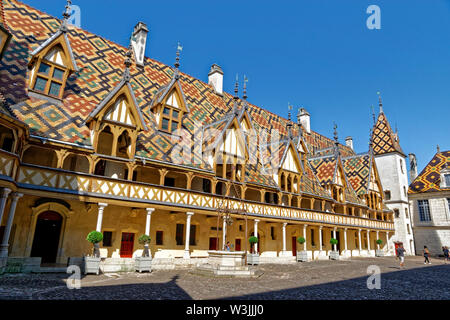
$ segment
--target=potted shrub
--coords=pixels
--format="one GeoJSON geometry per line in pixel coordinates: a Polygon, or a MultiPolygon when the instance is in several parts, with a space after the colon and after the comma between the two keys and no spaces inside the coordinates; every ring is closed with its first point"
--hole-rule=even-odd
{"type": "Polygon", "coordinates": [[[334,250],[335,245],[339,244],[338,243],[338,240],[333,238],[330,239],[330,244],[331,244],[333,249],[330,253],[330,259],[333,260],[339,260],[339,256],[340,256],[339,252],[334,250]]]}
{"type": "MultiPolygon", "coordinates": [[[[303,250],[297,250],[297,262],[308,262],[308,260],[307,251],[303,250]]],[[[297,241],[301,247],[302,246],[306,243],[306,239],[303,237],[299,237],[298,236],[297,241]]]]}
{"type": "Polygon", "coordinates": [[[380,251],[380,247],[383,243],[384,242],[380,239],[376,240],[377,247],[376,254],[377,257],[383,257],[384,255],[384,253],[381,249],[380,251]]]}
{"type": "Polygon", "coordinates": [[[255,244],[259,243],[258,242],[258,238],[253,236],[249,238],[249,242],[252,249],[253,247],[253,253],[251,253],[247,255],[247,263],[250,265],[258,265],[259,263],[259,255],[256,251],[255,248],[255,244]]]}
{"type": "Polygon", "coordinates": [[[141,257],[136,257],[135,260],[135,270],[141,272],[146,271],[151,272],[152,258],[149,249],[149,244],[151,240],[151,238],[147,235],[144,234],[140,236],[138,240],[140,244],[144,245],[144,249],[141,257]]]}
{"type": "Polygon", "coordinates": [[[92,273],[99,274],[101,257],[100,259],[100,255],[99,244],[103,239],[103,234],[99,232],[95,231],[93,231],[88,234],[86,240],[93,244],[93,256],[86,256],[85,259],[85,274],[92,273]]]}

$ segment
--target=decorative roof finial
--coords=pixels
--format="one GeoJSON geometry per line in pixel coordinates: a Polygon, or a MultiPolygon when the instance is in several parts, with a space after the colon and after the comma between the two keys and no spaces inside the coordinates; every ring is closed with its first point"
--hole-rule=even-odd
{"type": "Polygon", "coordinates": [[[374,109],[374,107],[372,104],[371,108],[373,120],[373,123],[375,126],[376,122],[376,117],[374,109]]]}
{"type": "Polygon", "coordinates": [[[72,10],[71,7],[72,2],[71,0],[67,0],[67,3],[65,7],[65,11],[63,13],[63,22],[60,28],[61,31],[63,32],[67,32],[67,29],[68,21],[71,15],[72,10]]]}
{"type": "Polygon", "coordinates": [[[381,96],[381,92],[379,90],[377,93],[379,97],[379,101],[380,113],[383,113],[383,105],[381,96]]]}
{"type": "Polygon", "coordinates": [[[235,90],[234,91],[235,95],[234,93],[234,99],[235,101],[239,100],[238,94],[239,88],[239,81],[238,83],[239,79],[238,74],[236,74],[235,90]]]}
{"type": "Polygon", "coordinates": [[[243,100],[247,100],[248,96],[247,95],[247,85],[248,79],[244,74],[244,80],[243,95],[243,100]]]}
{"type": "Polygon", "coordinates": [[[131,67],[132,63],[131,56],[132,58],[132,45],[130,44],[126,53],[126,58],[124,62],[125,68],[125,70],[123,76],[123,80],[127,82],[130,81],[131,78],[129,68],[131,67]]]}
{"type": "Polygon", "coordinates": [[[438,153],[442,152],[440,151],[440,147],[441,146],[437,145],[437,153],[438,153]]]}
{"type": "Polygon", "coordinates": [[[291,115],[291,111],[293,110],[293,106],[288,103],[288,111],[289,109],[288,116],[288,121],[287,125],[288,133],[289,138],[291,138],[293,137],[292,128],[293,124],[292,126],[291,115]]]}
{"type": "Polygon", "coordinates": [[[180,43],[181,42],[178,42],[176,56],[176,61],[174,65],[176,69],[176,75],[178,75],[178,70],[180,66],[180,53],[182,52],[183,48],[180,43]]]}
{"type": "Polygon", "coordinates": [[[336,144],[338,144],[338,133],[337,129],[338,127],[336,123],[334,121],[334,139],[336,144]]]}

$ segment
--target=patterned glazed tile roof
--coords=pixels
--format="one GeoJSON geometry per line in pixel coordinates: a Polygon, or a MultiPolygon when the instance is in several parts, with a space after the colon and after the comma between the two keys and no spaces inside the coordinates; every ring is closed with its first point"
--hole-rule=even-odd
{"type": "MultiPolygon", "coordinates": [[[[120,82],[123,76],[127,48],[84,30],[72,26],[68,27],[67,36],[78,71],[73,73],[68,79],[62,101],[51,101],[28,94],[29,80],[28,64],[32,53],[40,47],[60,29],[60,20],[16,0],[0,0],[4,10],[4,18],[13,37],[0,64],[0,93],[3,94],[14,116],[30,126],[30,134],[73,144],[92,149],[90,133],[85,121],[93,111],[114,89],[120,82]]],[[[203,146],[191,144],[183,139],[174,138],[157,130],[156,120],[151,108],[174,79],[174,69],[160,62],[146,57],[143,68],[139,68],[134,65],[130,66],[130,84],[142,113],[142,117],[147,130],[141,131],[138,137],[136,151],[136,157],[176,164],[176,155],[175,148],[186,147],[192,151],[193,161],[187,166],[211,171],[212,169],[201,156],[203,146]]],[[[226,121],[222,121],[232,111],[234,103],[233,96],[225,92],[222,96],[217,95],[213,87],[184,73],[180,73],[179,81],[189,113],[183,119],[183,127],[191,136],[209,125],[217,126],[218,131],[226,128],[226,121]]],[[[270,140],[272,130],[278,130],[282,140],[287,138],[287,120],[262,108],[239,100],[239,108],[247,103],[247,111],[255,131],[265,130],[270,140]]],[[[308,149],[312,152],[328,148],[334,144],[333,140],[313,131],[304,135],[304,140],[308,149]]],[[[248,166],[246,174],[247,181],[274,187],[273,177],[262,174],[263,169],[261,164],[248,166]]],[[[305,192],[327,195],[308,164],[302,179],[305,192]]],[[[340,145],[341,154],[354,155],[350,148],[340,145]]],[[[293,135],[298,142],[299,130],[296,124],[293,128],[293,135]]]]}
{"type": "Polygon", "coordinates": [[[441,171],[446,168],[450,168],[450,151],[445,151],[437,153],[420,174],[416,178],[410,186],[409,191],[410,194],[414,194],[428,192],[433,192],[442,191],[442,188],[440,187],[441,181],[441,171]]]}
{"type": "Polygon", "coordinates": [[[363,154],[350,157],[344,158],[342,160],[345,173],[349,182],[352,186],[355,191],[359,196],[367,194],[370,179],[371,165],[371,158],[370,154],[363,154]]]}
{"type": "Polygon", "coordinates": [[[373,128],[372,139],[372,148],[376,156],[377,155],[381,155],[386,153],[395,152],[399,152],[402,154],[404,154],[400,146],[398,136],[391,128],[386,116],[381,109],[377,122],[373,128]]]}

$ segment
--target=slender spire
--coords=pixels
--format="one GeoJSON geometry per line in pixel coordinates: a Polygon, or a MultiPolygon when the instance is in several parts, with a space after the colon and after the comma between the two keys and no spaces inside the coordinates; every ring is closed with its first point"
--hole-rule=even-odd
{"type": "Polygon", "coordinates": [[[234,93],[234,99],[235,101],[239,100],[238,94],[239,88],[239,77],[237,73],[236,75],[236,79],[234,93]]]}
{"type": "Polygon", "coordinates": [[[334,139],[336,144],[340,143],[338,141],[338,133],[337,129],[338,127],[336,123],[334,121],[334,139]]]}
{"type": "Polygon", "coordinates": [[[297,119],[297,123],[299,131],[299,134],[302,139],[303,136],[303,132],[301,122],[301,109],[303,108],[298,108],[297,119]]]}
{"type": "Polygon", "coordinates": [[[123,80],[127,82],[129,82],[131,78],[129,68],[131,67],[132,63],[131,56],[132,58],[132,45],[130,44],[126,53],[126,58],[124,62],[125,68],[125,70],[123,74],[123,80]]]}
{"type": "Polygon", "coordinates": [[[63,22],[61,26],[60,25],[60,30],[63,32],[67,32],[67,28],[69,17],[70,19],[72,9],[71,8],[72,1],[71,0],[67,0],[67,5],[66,3],[65,9],[63,13],[63,22]]]}
{"type": "Polygon", "coordinates": [[[248,97],[247,94],[247,85],[248,79],[244,74],[244,79],[243,94],[243,100],[245,100],[246,101],[248,97]]]}
{"type": "Polygon", "coordinates": [[[180,43],[181,42],[178,42],[175,62],[174,67],[175,65],[175,76],[178,77],[179,77],[180,58],[180,55],[183,49],[183,48],[180,43]]]}
{"type": "Polygon", "coordinates": [[[288,103],[288,121],[287,126],[289,139],[293,137],[292,128],[293,124],[292,126],[291,115],[291,111],[293,110],[293,106],[288,103]]]}
{"type": "Polygon", "coordinates": [[[381,93],[379,90],[377,93],[379,97],[379,101],[380,113],[383,113],[383,105],[382,100],[381,93]]]}

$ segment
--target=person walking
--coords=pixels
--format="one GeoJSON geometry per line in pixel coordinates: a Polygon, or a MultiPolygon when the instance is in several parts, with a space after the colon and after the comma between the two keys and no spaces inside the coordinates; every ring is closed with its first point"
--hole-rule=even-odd
{"type": "Polygon", "coordinates": [[[446,245],[445,247],[443,247],[444,258],[444,262],[446,263],[448,263],[446,262],[450,260],[449,255],[449,249],[446,245]]]}
{"type": "Polygon", "coordinates": [[[428,246],[424,246],[423,255],[425,259],[424,264],[431,264],[430,260],[429,259],[430,252],[429,251],[427,247],[428,246]]]}
{"type": "Polygon", "coordinates": [[[404,267],[404,255],[406,251],[403,246],[403,244],[400,244],[397,249],[396,252],[397,257],[400,261],[400,268],[404,267]]]}

